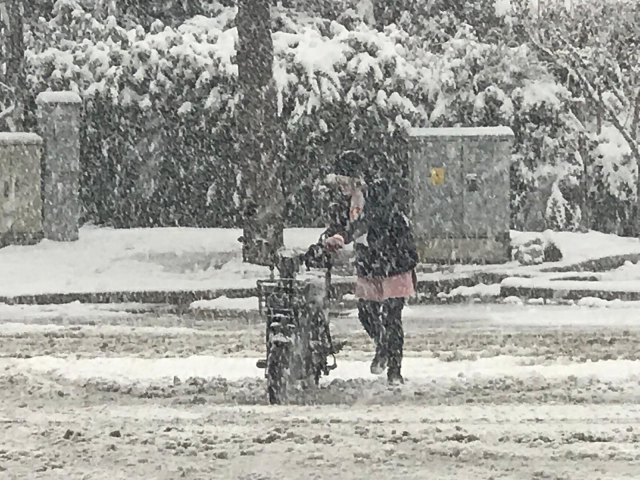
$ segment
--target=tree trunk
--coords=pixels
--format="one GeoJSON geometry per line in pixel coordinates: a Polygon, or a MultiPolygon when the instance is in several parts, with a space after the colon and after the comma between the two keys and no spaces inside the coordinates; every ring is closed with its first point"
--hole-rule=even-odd
{"type": "Polygon", "coordinates": [[[272,253],[283,245],[283,212],[284,202],[279,173],[279,135],[276,98],[272,77],[273,65],[273,45],[271,30],[270,0],[239,0],[236,21],[238,32],[237,60],[240,87],[243,97],[236,116],[239,151],[238,155],[239,185],[242,196],[243,218],[243,261],[268,266],[272,253]]]}
{"type": "MultiPolygon", "coordinates": [[[[635,152],[637,169],[636,184],[636,196],[635,209],[633,213],[634,217],[634,233],[636,237],[640,237],[640,152],[636,150],[635,152]]],[[[633,139],[638,141],[637,146],[640,141],[638,137],[638,129],[640,125],[640,88],[636,94],[633,116],[630,129],[631,129],[630,135],[633,139]]]]}
{"type": "Polygon", "coordinates": [[[11,90],[13,98],[13,109],[10,115],[4,119],[10,131],[23,131],[24,127],[24,98],[26,91],[26,80],[24,66],[24,57],[25,55],[23,21],[24,12],[22,0],[8,0],[5,2],[6,12],[6,19],[4,19],[8,31],[5,39],[7,56],[6,69],[6,86],[11,90]]]}
{"type": "Polygon", "coordinates": [[[583,161],[582,184],[582,226],[587,230],[591,230],[593,227],[590,199],[591,182],[590,175],[590,162],[589,153],[586,136],[584,132],[581,132],[579,139],[579,152],[583,161]]]}
{"type": "Polygon", "coordinates": [[[110,15],[115,17],[118,15],[117,2],[116,0],[97,0],[95,10],[94,12],[96,17],[102,20],[106,20],[110,15]]]}
{"type": "Polygon", "coordinates": [[[639,134],[640,120],[640,87],[636,94],[634,105],[634,109],[633,113],[631,126],[630,128],[632,137],[637,139],[639,134]]]}

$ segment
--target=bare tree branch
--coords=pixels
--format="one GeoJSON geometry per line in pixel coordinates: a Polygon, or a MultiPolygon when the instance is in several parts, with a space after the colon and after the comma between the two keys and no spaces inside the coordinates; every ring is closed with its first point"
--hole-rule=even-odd
{"type": "MultiPolygon", "coordinates": [[[[586,76],[563,59],[555,52],[553,52],[538,41],[529,29],[525,29],[527,35],[534,46],[554,61],[559,66],[569,71],[571,75],[579,79],[584,86],[589,96],[607,115],[608,119],[620,133],[628,144],[635,158],[637,163],[640,163],[640,148],[636,141],[624,127],[619,120],[616,113],[603,99],[600,91],[593,86],[586,76]]],[[[582,67],[586,67],[584,60],[579,55],[575,56],[582,67]]],[[[561,37],[562,41],[566,43],[565,39],[561,37]]]]}
{"type": "Polygon", "coordinates": [[[634,111],[631,124],[631,133],[635,138],[638,134],[638,128],[640,125],[640,87],[636,93],[634,111]]]}
{"type": "MultiPolygon", "coordinates": [[[[623,91],[614,84],[611,86],[616,97],[624,106],[628,108],[630,103],[623,91]]],[[[625,81],[618,61],[614,59],[611,66],[612,67],[617,81],[624,87],[625,81]]]]}
{"type": "MultiPolygon", "coordinates": [[[[608,116],[610,121],[622,135],[629,145],[637,161],[640,162],[640,148],[636,140],[620,121],[617,114],[614,109],[607,104],[602,97],[602,93],[599,89],[595,89],[583,75],[583,81],[589,90],[590,88],[590,94],[608,116]]],[[[569,44],[567,40],[560,35],[561,39],[570,50],[574,57],[583,68],[587,68],[583,59],[578,55],[573,46],[569,44]]]]}

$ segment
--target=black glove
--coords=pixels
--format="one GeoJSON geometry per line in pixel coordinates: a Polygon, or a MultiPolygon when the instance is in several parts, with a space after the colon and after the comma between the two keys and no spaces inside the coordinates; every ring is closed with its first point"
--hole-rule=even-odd
{"type": "Polygon", "coordinates": [[[312,244],[304,255],[304,262],[307,268],[307,269],[314,268],[327,268],[330,263],[330,255],[322,244],[312,244]]]}

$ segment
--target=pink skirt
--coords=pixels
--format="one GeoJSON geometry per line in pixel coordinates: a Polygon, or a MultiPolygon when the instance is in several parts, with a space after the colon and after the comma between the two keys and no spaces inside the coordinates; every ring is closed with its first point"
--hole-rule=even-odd
{"type": "Polygon", "coordinates": [[[405,273],[389,277],[373,278],[368,278],[358,277],[355,288],[355,294],[358,299],[381,302],[391,298],[408,298],[415,295],[415,291],[412,272],[410,271],[405,273]]]}

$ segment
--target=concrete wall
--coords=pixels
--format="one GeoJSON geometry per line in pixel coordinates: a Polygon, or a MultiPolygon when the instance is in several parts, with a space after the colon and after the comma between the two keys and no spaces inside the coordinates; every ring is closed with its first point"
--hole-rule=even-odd
{"type": "Polygon", "coordinates": [[[509,190],[509,171],[513,133],[508,127],[492,127],[488,128],[412,129],[409,156],[413,196],[411,214],[418,243],[419,253],[423,262],[465,262],[500,263],[510,260],[509,237],[510,215],[509,190]]]}
{"type": "Polygon", "coordinates": [[[42,238],[41,164],[42,152],[42,140],[38,135],[26,133],[0,133],[0,246],[11,244],[27,244],[36,242],[42,238]]]}

